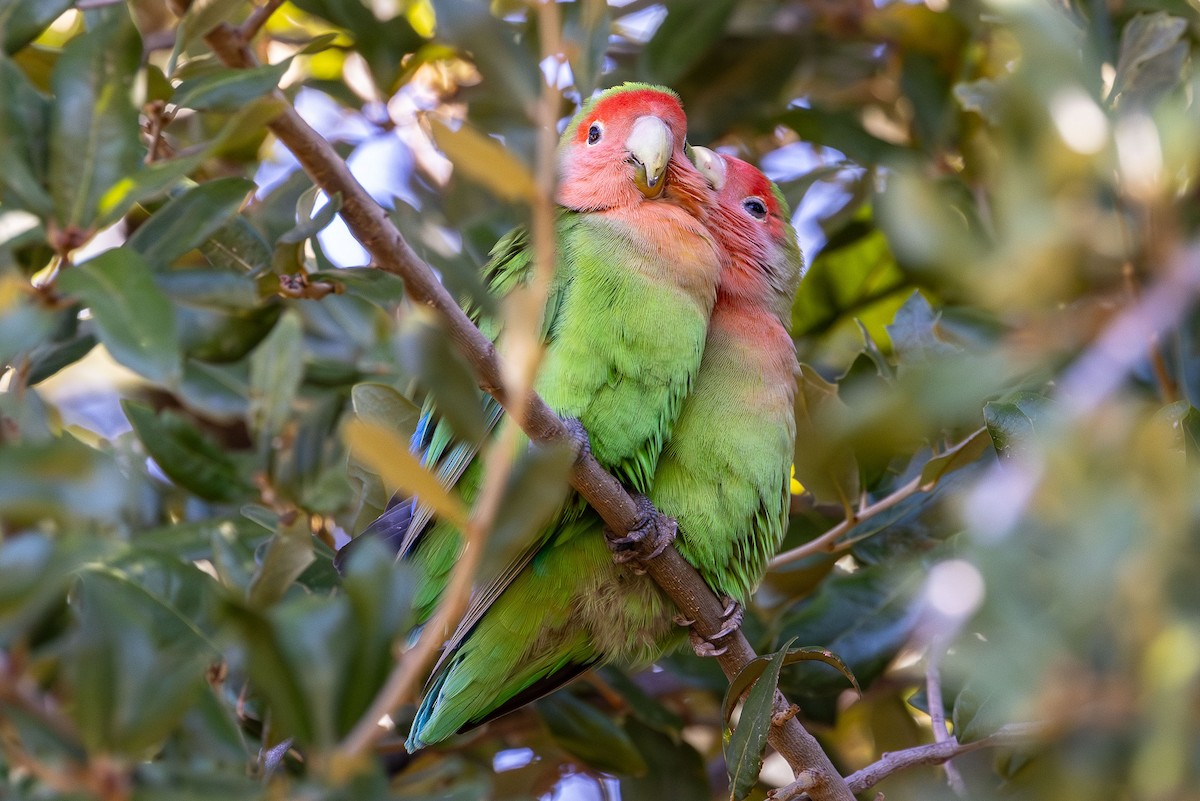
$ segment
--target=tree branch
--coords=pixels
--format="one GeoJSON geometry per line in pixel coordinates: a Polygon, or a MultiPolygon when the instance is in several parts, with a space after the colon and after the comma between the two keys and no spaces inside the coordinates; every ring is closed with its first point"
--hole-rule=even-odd
{"type": "MultiPolygon", "coordinates": [[[[505,389],[494,344],[477,329],[437,279],[433,271],[414,252],[377,203],[367,193],[329,143],[288,104],[268,126],[314,180],[329,195],[340,193],[344,200],[340,214],[355,237],[371,255],[376,266],[403,278],[408,297],[435,310],[442,318],[446,332],[472,368],[480,388],[494,396],[535,442],[567,441],[568,428],[535,392],[528,393],[520,409],[514,407],[505,389]]],[[[658,557],[645,564],[645,568],[686,617],[695,620],[698,634],[711,636],[719,631],[723,607],[696,571],[674,548],[668,548],[658,557]]],[[[786,758],[796,775],[808,770],[814,783],[808,793],[814,801],[853,801],[851,791],[814,738],[793,717],[783,725],[770,727],[769,742],[786,758]]],[[[639,526],[639,509],[622,486],[589,454],[583,454],[572,471],[571,485],[591,504],[611,530],[621,535],[639,526]]],[[[208,45],[227,66],[253,67],[254,61],[237,31],[224,23],[205,35],[208,45]]],[[[717,659],[727,677],[732,678],[756,655],[740,630],[729,637],[728,650],[717,659]]],[[[775,709],[782,714],[790,706],[777,691],[775,709]]]]}
{"type": "Polygon", "coordinates": [[[958,756],[988,747],[1001,747],[1025,744],[1037,738],[1044,730],[1043,725],[1032,723],[1017,723],[1004,726],[988,737],[966,743],[959,743],[953,736],[943,741],[896,752],[885,753],[881,759],[871,765],[848,776],[845,781],[852,792],[858,794],[872,787],[894,773],[916,766],[942,764],[958,756]]]}

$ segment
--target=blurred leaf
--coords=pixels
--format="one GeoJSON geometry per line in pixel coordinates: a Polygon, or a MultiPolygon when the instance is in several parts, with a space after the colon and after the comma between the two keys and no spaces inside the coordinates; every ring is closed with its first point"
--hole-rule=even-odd
{"type": "Polygon", "coordinates": [[[510,475],[493,520],[491,533],[486,544],[484,564],[509,564],[512,558],[530,543],[533,537],[561,509],[570,489],[568,481],[571,468],[575,461],[575,455],[569,447],[558,443],[546,444],[532,444],[518,457],[510,475]]]}
{"type": "Polygon", "coordinates": [[[990,125],[999,125],[1002,121],[999,105],[999,98],[1000,92],[998,80],[989,78],[983,78],[968,82],[961,82],[955,85],[953,89],[954,96],[964,110],[977,113],[990,125]]]}
{"type": "Polygon", "coordinates": [[[251,312],[258,310],[260,302],[256,283],[246,275],[222,270],[200,269],[178,269],[157,274],[156,283],[170,298],[181,303],[220,310],[239,310],[251,312]]]}
{"type": "Polygon", "coordinates": [[[176,106],[201,111],[235,111],[252,101],[274,90],[292,62],[289,58],[274,64],[244,69],[227,69],[185,80],[177,86],[171,100],[176,106]]]}
{"type": "MultiPolygon", "coordinates": [[[[660,732],[676,733],[683,727],[683,720],[658,700],[647,693],[623,671],[610,665],[600,669],[603,679],[624,698],[631,713],[644,724],[660,732]]],[[[631,724],[627,721],[626,728],[632,734],[631,724]]]]}
{"type": "Polygon", "coordinates": [[[984,681],[968,681],[955,699],[952,715],[954,733],[959,742],[968,743],[984,738],[992,734],[1007,722],[1008,709],[1000,700],[1000,695],[993,696],[987,689],[984,681]]]}
{"type": "Polygon", "coordinates": [[[14,639],[22,636],[56,606],[65,605],[66,588],[69,580],[69,561],[56,551],[54,541],[41,534],[31,532],[0,541],[0,644],[7,648],[14,639]]]}
{"type": "Polygon", "coordinates": [[[616,774],[638,776],[646,774],[647,764],[628,735],[606,715],[566,690],[549,695],[536,702],[536,709],[558,745],[594,769],[616,774]]]}
{"type": "MultiPolygon", "coordinates": [[[[350,32],[354,38],[354,47],[364,58],[376,85],[384,96],[390,96],[399,88],[398,81],[404,59],[424,42],[402,13],[393,13],[384,19],[376,15],[368,4],[356,1],[326,0],[296,0],[295,5],[307,12],[317,15],[350,32]]],[[[442,21],[439,12],[438,23],[442,21]]]]}
{"type": "Polygon", "coordinates": [[[421,416],[421,410],[392,387],[381,384],[365,383],[354,386],[351,393],[354,412],[363,421],[374,426],[391,430],[396,437],[403,441],[411,441],[421,416]]]}
{"type": "Polygon", "coordinates": [[[846,407],[838,397],[837,385],[827,382],[810,366],[801,364],[798,390],[796,396],[796,450],[794,455],[795,477],[820,502],[831,502],[847,507],[857,499],[859,492],[859,473],[852,453],[842,450],[836,442],[831,453],[828,446],[817,445],[824,441],[819,433],[844,416],[846,407]]]}
{"type": "MultiPolygon", "coordinates": [[[[902,562],[891,562],[861,568],[850,574],[835,572],[822,583],[815,594],[800,601],[782,613],[777,620],[778,639],[787,638],[820,645],[837,655],[852,672],[864,690],[869,688],[909,639],[917,620],[918,604],[913,598],[916,580],[912,567],[902,562]]],[[[836,697],[846,689],[843,677],[824,669],[810,668],[802,665],[782,676],[781,688],[789,699],[800,704],[808,716],[816,720],[830,721],[836,713],[836,697]]]]}
{"type": "Polygon", "coordinates": [[[800,107],[788,110],[777,117],[777,122],[790,128],[804,141],[827,146],[847,155],[862,165],[892,164],[907,161],[911,155],[907,149],[875,137],[866,131],[854,113],[847,111],[829,111],[821,109],[800,107]]]}
{"type": "Polygon", "coordinates": [[[319,193],[319,189],[315,187],[303,195],[300,202],[299,219],[297,226],[280,236],[277,242],[281,244],[297,244],[317,234],[330,224],[342,206],[341,193],[336,193],[332,198],[327,200],[315,214],[310,214],[311,210],[319,193]]]}
{"type": "Polygon", "coordinates": [[[5,52],[9,54],[15,53],[31,42],[62,14],[74,5],[72,0],[0,0],[0,29],[3,33],[2,44],[5,52]]]}
{"type": "Polygon", "coordinates": [[[247,598],[249,604],[256,609],[268,607],[280,600],[291,585],[314,560],[312,540],[307,518],[300,516],[291,524],[281,525],[268,542],[260,565],[250,582],[247,598]]]}
{"type": "Polygon", "coordinates": [[[1183,67],[1189,52],[1188,42],[1180,41],[1188,27],[1187,20],[1160,11],[1150,14],[1137,14],[1123,28],[1115,76],[1110,94],[1112,103],[1125,106],[1133,102],[1150,103],[1161,93],[1179,84],[1183,74],[1183,67]]]}
{"type": "Polygon", "coordinates": [[[581,98],[589,98],[597,88],[610,38],[611,20],[607,2],[603,0],[583,0],[565,6],[562,10],[564,16],[563,39],[568,48],[568,58],[576,88],[581,98]]]}
{"type": "Polygon", "coordinates": [[[952,447],[929,460],[921,471],[920,480],[922,491],[932,490],[944,476],[953,471],[974,463],[985,451],[990,441],[988,429],[984,427],[979,429],[952,447]]]}
{"type": "MultiPolygon", "coordinates": [[[[794,639],[789,641],[778,651],[769,657],[763,657],[763,666],[744,704],[737,728],[725,738],[724,751],[730,783],[730,797],[732,801],[739,801],[747,797],[756,784],[760,773],[767,743],[767,734],[771,725],[774,698],[784,659],[794,639]]],[[[731,684],[731,697],[735,704],[737,696],[732,695],[733,685],[740,684],[740,673],[731,684]]],[[[754,671],[755,660],[742,669],[754,671]]],[[[734,705],[727,696],[726,709],[734,705]]]]}
{"type": "Polygon", "coordinates": [[[436,145],[460,173],[483,186],[500,198],[515,201],[532,201],[535,191],[533,176],[525,165],[501,144],[490,137],[480,134],[465,124],[456,129],[452,129],[438,119],[430,117],[429,122],[436,145]]]}
{"type": "Polygon", "coordinates": [[[156,415],[150,407],[131,401],[122,401],[122,408],[148,453],[171,480],[202,498],[222,502],[236,502],[253,496],[254,490],[237,465],[213,440],[205,435],[181,415],[168,410],[156,415]]]}
{"type": "Polygon", "coordinates": [[[935,314],[929,303],[920,292],[914,290],[896,314],[895,319],[887,328],[900,368],[925,363],[959,351],[957,347],[941,338],[938,332],[939,315],[935,314]]]}
{"type": "Polygon", "coordinates": [[[516,37],[516,27],[493,16],[487,4],[478,0],[433,0],[436,19],[436,39],[452,45],[470,56],[492,88],[495,102],[519,109],[532,108],[537,101],[540,92],[541,74],[537,66],[539,58],[530,48],[522,46],[516,37]]]}
{"type": "Polygon", "coordinates": [[[250,356],[250,400],[249,423],[264,444],[281,431],[292,416],[292,405],[303,378],[304,351],[300,318],[295,312],[290,310],[285,312],[268,335],[250,356]]]}
{"type": "Polygon", "coordinates": [[[625,722],[624,728],[634,747],[649,767],[643,776],[621,776],[620,781],[620,801],[663,801],[667,799],[702,799],[710,797],[710,790],[703,757],[688,743],[632,719],[625,722]]]}
{"type": "Polygon", "coordinates": [[[1051,408],[1052,400],[1032,392],[1020,392],[1015,394],[1011,400],[1002,402],[990,402],[985,405],[983,411],[987,429],[998,455],[1002,458],[1011,458],[1028,450],[1037,439],[1036,419],[1044,417],[1051,408]]]}
{"type": "Polygon", "coordinates": [[[180,20],[177,29],[174,49],[171,54],[168,64],[167,75],[173,75],[177,58],[189,45],[206,34],[219,24],[229,21],[234,17],[233,12],[245,6],[244,0],[193,0],[186,7],[186,12],[180,20]]]}
{"type": "MultiPolygon", "coordinates": [[[[43,185],[47,166],[47,152],[46,143],[50,112],[50,102],[31,85],[19,68],[0,54],[0,151],[5,154],[4,170],[0,170],[0,200],[44,217],[52,213],[54,204],[43,185]]],[[[13,1],[8,10],[16,10],[21,4],[13,1]]],[[[0,17],[4,12],[4,6],[0,5],[0,17]]]]}
{"type": "Polygon", "coordinates": [[[487,434],[487,428],[475,379],[459,353],[451,346],[445,333],[434,319],[424,314],[412,314],[402,325],[397,342],[398,360],[410,375],[417,377],[432,395],[437,414],[444,418],[459,437],[468,442],[479,444],[487,434]]]}
{"type": "Polygon", "coordinates": [[[145,149],[141,143],[137,112],[129,96],[141,58],[141,40],[124,4],[108,5],[94,11],[95,27],[67,44],[54,70],[50,133],[49,183],[58,223],[66,231],[91,229],[99,213],[100,200],[111,187],[138,169],[145,149]]]}
{"type": "Polygon", "coordinates": [[[175,636],[169,636],[157,622],[152,597],[116,577],[97,572],[83,573],[73,607],[81,625],[65,659],[73,682],[75,703],[71,709],[85,743],[94,751],[115,752],[145,759],[173,728],[204,687],[204,670],[215,655],[200,637],[177,635],[188,627],[175,627],[175,636]]]}
{"type": "Polygon", "coordinates": [[[142,255],[146,262],[157,268],[161,269],[192,250],[201,246],[231,218],[254,189],[254,182],[241,178],[223,178],[199,184],[173,198],[139,227],[127,241],[127,246],[142,255]]]}
{"type": "Polygon", "coordinates": [[[60,275],[58,283],[62,290],[80,298],[90,310],[102,341],[116,361],[155,382],[172,385],[181,378],[182,365],[175,318],[170,302],[154,282],[149,266],[135,251],[125,248],[114,248],[85,263],[71,267],[60,275]]]}
{"type": "Polygon", "coordinates": [[[433,474],[420,464],[419,459],[409,451],[407,441],[400,439],[389,429],[361,421],[349,421],[345,428],[345,437],[355,456],[363,461],[379,473],[387,484],[408,495],[420,497],[423,504],[433,509],[438,516],[463,530],[467,523],[467,509],[459,498],[441,485],[433,474]]]}
{"type": "Polygon", "coordinates": [[[681,77],[722,37],[737,0],[712,0],[699,4],[682,0],[667,2],[667,14],[651,39],[642,51],[643,68],[655,82],[669,85],[674,83],[681,77]]]}
{"type": "Polygon", "coordinates": [[[259,233],[244,217],[239,215],[227,221],[201,244],[200,249],[211,264],[215,267],[233,270],[238,270],[251,275],[256,275],[270,267],[272,251],[259,233]]]}

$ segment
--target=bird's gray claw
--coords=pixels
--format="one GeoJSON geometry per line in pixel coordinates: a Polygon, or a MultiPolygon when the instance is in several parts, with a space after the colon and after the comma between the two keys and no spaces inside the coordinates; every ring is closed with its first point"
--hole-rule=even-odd
{"type": "Polygon", "coordinates": [[[636,495],[635,500],[639,509],[639,523],[624,536],[614,537],[609,529],[605,529],[607,542],[617,564],[630,564],[635,573],[645,573],[639,566],[657,557],[673,543],[677,533],[677,526],[674,520],[659,513],[645,496],[636,495]]]}
{"type": "Polygon", "coordinates": [[[739,630],[744,618],[744,609],[738,602],[730,598],[726,598],[720,621],[723,625],[721,629],[709,636],[705,636],[699,633],[692,627],[689,631],[689,636],[693,649],[698,656],[705,657],[713,657],[723,655],[728,649],[728,644],[724,642],[727,638],[739,630]]]}

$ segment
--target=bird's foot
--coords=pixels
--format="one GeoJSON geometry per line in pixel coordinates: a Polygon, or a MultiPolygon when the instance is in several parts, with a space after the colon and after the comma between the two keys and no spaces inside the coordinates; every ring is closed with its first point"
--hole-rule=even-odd
{"type": "Polygon", "coordinates": [[[563,417],[562,421],[567,431],[567,436],[566,440],[575,455],[575,463],[578,464],[583,458],[591,453],[590,440],[588,433],[580,420],[573,417],[563,417]]]}
{"type": "Polygon", "coordinates": [[[636,574],[646,572],[640,566],[654,559],[673,543],[677,533],[677,526],[674,520],[660,513],[644,495],[634,495],[639,511],[638,519],[639,523],[623,536],[617,538],[609,528],[605,528],[606,540],[615,560],[618,564],[629,564],[636,574]]]}
{"type": "Polygon", "coordinates": [[[739,630],[744,618],[744,609],[739,603],[730,598],[726,598],[720,621],[722,627],[714,634],[706,636],[699,633],[692,627],[695,621],[683,619],[678,615],[675,622],[689,626],[689,638],[694,651],[700,657],[715,657],[724,654],[728,649],[727,639],[739,630]]]}

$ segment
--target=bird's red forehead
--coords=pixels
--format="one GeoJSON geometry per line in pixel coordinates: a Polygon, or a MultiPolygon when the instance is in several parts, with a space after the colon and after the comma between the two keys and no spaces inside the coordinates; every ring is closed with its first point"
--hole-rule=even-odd
{"type": "Polygon", "coordinates": [[[726,182],[721,194],[728,196],[735,196],[739,199],[751,196],[757,196],[763,201],[770,213],[777,214],[779,210],[770,180],[759,170],[743,160],[730,156],[725,156],[726,166],[726,182]]]}
{"type": "Polygon", "coordinates": [[[623,120],[631,122],[641,116],[650,115],[659,117],[678,133],[686,130],[686,119],[681,105],[677,98],[665,92],[652,89],[634,89],[616,92],[598,101],[589,112],[581,120],[575,132],[577,141],[586,139],[591,123],[597,119],[611,125],[623,120]]]}

